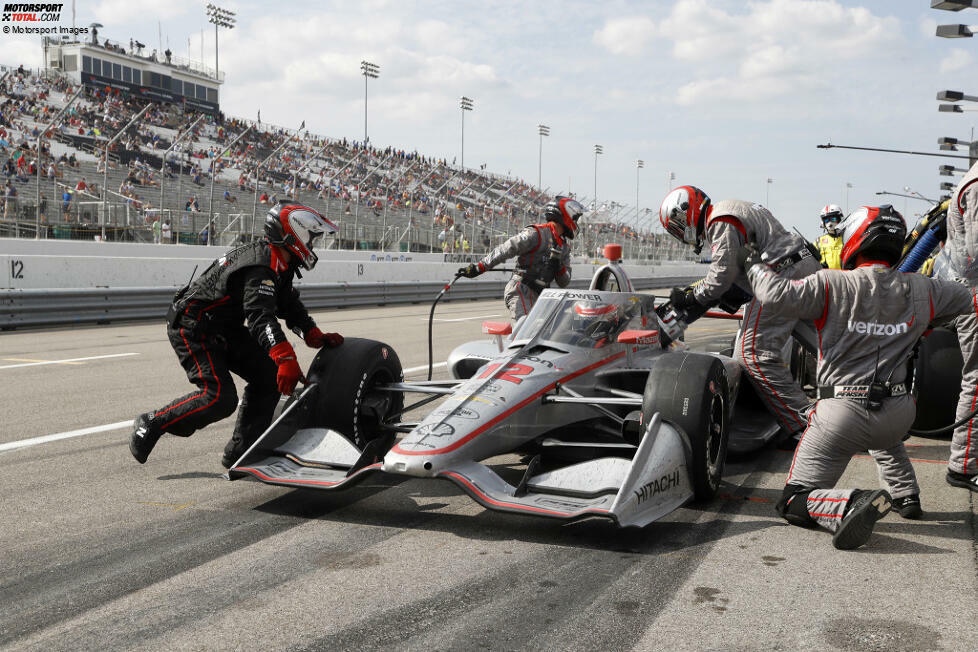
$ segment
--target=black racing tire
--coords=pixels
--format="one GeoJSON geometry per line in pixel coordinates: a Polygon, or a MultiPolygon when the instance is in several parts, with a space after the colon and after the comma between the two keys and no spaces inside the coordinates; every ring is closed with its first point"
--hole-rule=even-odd
{"type": "Polygon", "coordinates": [[[798,341],[792,339],[788,341],[791,343],[790,364],[790,371],[792,379],[796,381],[809,398],[814,398],[817,388],[816,374],[817,368],[817,358],[811,353],[798,341]]]}
{"type": "Polygon", "coordinates": [[[691,447],[693,488],[696,501],[706,501],[715,497],[721,481],[728,446],[730,403],[729,387],[723,363],[714,356],[689,352],[664,354],[652,367],[645,386],[642,409],[643,423],[647,423],[657,411],[662,419],[681,429],[687,435],[691,447]]]}
{"type": "Polygon", "coordinates": [[[311,425],[333,429],[348,437],[361,451],[372,440],[387,432],[380,425],[385,418],[400,411],[403,406],[403,392],[373,391],[377,385],[400,382],[403,376],[401,363],[393,348],[382,342],[359,338],[346,338],[341,346],[331,349],[322,348],[309,367],[308,380],[319,384],[317,405],[312,411],[311,425]]]}
{"type": "MultiPolygon", "coordinates": [[[[961,386],[963,360],[956,332],[943,328],[937,328],[921,340],[913,371],[913,391],[917,404],[916,418],[912,426],[913,430],[933,430],[953,424],[961,386]]],[[[950,438],[951,432],[945,433],[950,438]]]]}

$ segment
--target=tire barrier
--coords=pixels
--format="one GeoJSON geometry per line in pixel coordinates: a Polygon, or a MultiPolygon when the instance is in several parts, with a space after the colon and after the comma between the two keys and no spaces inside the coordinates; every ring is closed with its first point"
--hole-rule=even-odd
{"type": "MultiPolygon", "coordinates": [[[[121,321],[163,320],[176,288],[116,288],[17,290],[0,290],[0,330],[24,328],[89,324],[103,324],[121,321]]],[[[298,287],[303,301],[309,310],[316,310],[363,306],[428,303],[443,286],[443,282],[424,282],[418,283],[398,282],[306,284],[298,287]]],[[[468,281],[456,284],[443,300],[448,301],[490,299],[500,299],[507,279],[468,281]]],[[[636,291],[690,284],[697,277],[650,277],[631,279],[636,291]]],[[[591,279],[573,280],[570,287],[578,289],[587,288],[591,279]]]]}

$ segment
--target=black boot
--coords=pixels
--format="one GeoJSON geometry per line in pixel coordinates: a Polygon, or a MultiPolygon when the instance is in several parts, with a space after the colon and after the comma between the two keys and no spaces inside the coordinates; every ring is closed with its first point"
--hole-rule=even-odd
{"type": "Polygon", "coordinates": [[[145,413],[138,416],[134,421],[134,428],[129,441],[129,449],[134,458],[141,464],[145,463],[150,453],[163,433],[158,426],[154,425],[151,420],[153,413],[145,413]]]}
{"type": "Polygon", "coordinates": [[[246,395],[240,402],[234,430],[231,438],[225,447],[221,462],[224,467],[229,469],[251,447],[270,425],[275,407],[278,401],[278,393],[271,396],[264,396],[257,399],[248,397],[246,391],[246,395]]]}
{"type": "Polygon", "coordinates": [[[840,526],[833,536],[833,546],[841,550],[851,550],[859,547],[867,542],[877,521],[883,518],[890,510],[892,506],[892,499],[886,490],[862,491],[857,490],[851,496],[847,506],[840,526]]]}

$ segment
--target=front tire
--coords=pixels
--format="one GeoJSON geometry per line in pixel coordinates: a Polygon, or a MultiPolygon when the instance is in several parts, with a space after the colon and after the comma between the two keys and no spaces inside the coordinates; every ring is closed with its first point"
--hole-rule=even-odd
{"type": "Polygon", "coordinates": [[[688,437],[691,448],[693,489],[696,500],[703,501],[712,499],[716,494],[721,481],[728,443],[729,389],[723,364],[717,357],[695,353],[667,353],[655,363],[650,372],[644,391],[642,411],[643,423],[647,423],[657,411],[662,419],[681,429],[688,437]]]}
{"type": "Polygon", "coordinates": [[[393,348],[381,342],[359,338],[346,338],[342,345],[333,349],[321,349],[310,366],[309,381],[319,383],[319,400],[313,412],[313,424],[338,431],[363,450],[370,441],[388,432],[382,425],[387,418],[400,412],[403,407],[403,394],[399,392],[377,391],[376,386],[401,381],[403,376],[401,363],[393,348]]]}
{"type": "Polygon", "coordinates": [[[961,384],[963,360],[956,332],[944,328],[936,328],[928,336],[921,339],[913,369],[913,390],[917,403],[916,419],[911,427],[916,430],[932,430],[947,426],[954,422],[961,384]]]}

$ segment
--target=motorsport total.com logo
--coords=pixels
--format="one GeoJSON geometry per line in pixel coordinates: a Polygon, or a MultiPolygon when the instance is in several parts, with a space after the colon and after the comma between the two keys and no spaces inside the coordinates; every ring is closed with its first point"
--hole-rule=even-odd
{"type": "Polygon", "coordinates": [[[5,3],[2,14],[2,22],[47,22],[60,20],[63,4],[5,3]]]}

